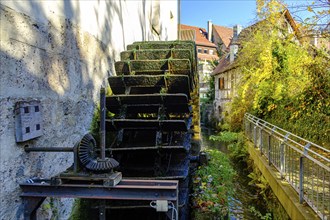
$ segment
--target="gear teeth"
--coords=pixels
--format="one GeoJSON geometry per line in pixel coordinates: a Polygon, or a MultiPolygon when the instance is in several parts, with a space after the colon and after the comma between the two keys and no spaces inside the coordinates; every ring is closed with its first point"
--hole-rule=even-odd
{"type": "Polygon", "coordinates": [[[120,165],[119,164],[114,158],[105,158],[105,161],[95,157],[96,142],[92,135],[90,134],[86,134],[82,139],[79,144],[78,147],[78,156],[80,160],[80,161],[87,169],[95,171],[108,171],[120,165]]]}

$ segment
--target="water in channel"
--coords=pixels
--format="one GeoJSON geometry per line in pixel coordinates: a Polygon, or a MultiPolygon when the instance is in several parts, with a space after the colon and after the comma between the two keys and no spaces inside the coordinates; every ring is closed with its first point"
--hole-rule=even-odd
{"type": "MultiPolygon", "coordinates": [[[[230,211],[229,216],[231,220],[240,219],[254,220],[256,217],[250,210],[251,206],[262,213],[265,209],[262,204],[263,202],[258,200],[258,196],[257,196],[253,187],[248,184],[250,180],[248,176],[249,172],[243,167],[236,163],[232,163],[232,165],[237,174],[234,180],[234,193],[232,198],[230,198],[230,211]]],[[[224,153],[228,155],[228,150],[226,146],[222,143],[209,140],[209,136],[215,134],[215,131],[209,128],[202,128],[202,149],[217,149],[224,153]]]]}

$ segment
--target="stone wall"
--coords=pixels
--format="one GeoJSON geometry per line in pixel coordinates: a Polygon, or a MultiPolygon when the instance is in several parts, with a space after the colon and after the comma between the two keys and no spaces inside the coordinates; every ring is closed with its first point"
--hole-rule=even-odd
{"type": "MultiPolygon", "coordinates": [[[[3,1],[0,5],[1,38],[0,51],[1,76],[0,83],[0,219],[22,219],[23,211],[23,206],[19,196],[20,192],[19,184],[33,177],[49,178],[65,170],[72,164],[73,158],[72,153],[26,153],[23,147],[72,147],[89,129],[93,115],[95,105],[98,101],[100,86],[106,83],[106,77],[115,74],[113,64],[119,58],[119,54],[126,46],[134,41],[151,40],[172,40],[176,38],[177,22],[177,4],[174,0],[167,3],[143,1],[79,1],[17,1],[3,1]],[[41,101],[42,125],[43,135],[35,139],[19,143],[15,142],[15,102],[35,100],[41,101]],[[133,20],[140,25],[128,23],[133,20]],[[158,32],[152,31],[152,25],[158,32]],[[156,3],[160,4],[159,8],[156,3]]],[[[68,219],[72,205],[72,200],[68,199],[47,200],[41,207],[38,214],[44,219],[49,219],[53,216],[62,219],[68,219]]]]}

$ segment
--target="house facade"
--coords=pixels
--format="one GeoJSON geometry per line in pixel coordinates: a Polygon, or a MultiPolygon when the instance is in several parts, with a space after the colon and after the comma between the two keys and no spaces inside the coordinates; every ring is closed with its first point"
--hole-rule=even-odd
{"type": "Polygon", "coordinates": [[[200,88],[200,98],[206,98],[206,95],[209,89],[209,82],[208,84],[209,79],[214,67],[210,62],[214,61],[219,59],[217,52],[217,45],[208,40],[208,35],[207,31],[203,28],[181,24],[180,27],[180,40],[191,40],[195,41],[196,45],[197,54],[198,62],[199,84],[200,88]]]}
{"type": "Polygon", "coordinates": [[[228,110],[227,103],[231,101],[233,96],[235,95],[235,85],[237,84],[239,75],[237,71],[239,71],[235,67],[234,63],[235,57],[238,51],[238,47],[237,40],[238,42],[238,37],[241,31],[242,30],[240,26],[236,25],[233,29],[233,35],[228,46],[225,50],[225,53],[219,61],[219,63],[214,70],[212,74],[214,78],[215,94],[214,105],[213,103],[215,117],[220,120],[224,114],[225,115],[228,110]]]}
{"type": "MultiPolygon", "coordinates": [[[[208,33],[210,33],[208,36],[208,40],[214,43],[214,44],[218,46],[219,54],[220,52],[220,57],[226,53],[227,52],[228,52],[229,45],[233,36],[233,28],[222,26],[216,25],[211,22],[213,21],[208,21],[208,33]]],[[[240,28],[242,27],[240,26],[239,26],[240,28]]]]}

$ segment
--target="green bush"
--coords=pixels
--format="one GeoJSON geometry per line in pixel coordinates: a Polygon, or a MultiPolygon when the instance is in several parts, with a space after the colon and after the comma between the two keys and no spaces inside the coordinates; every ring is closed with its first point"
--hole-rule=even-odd
{"type": "Polygon", "coordinates": [[[234,142],[238,140],[238,133],[226,131],[222,132],[221,132],[217,135],[212,135],[208,138],[213,141],[217,141],[221,142],[228,143],[234,142]]]}
{"type": "Polygon", "coordinates": [[[235,172],[232,167],[228,158],[228,157],[221,152],[217,150],[207,150],[211,158],[207,166],[199,167],[198,169],[193,177],[193,188],[194,192],[192,197],[193,213],[194,219],[200,220],[201,219],[211,219],[215,217],[222,219],[227,215],[229,211],[228,204],[228,198],[230,198],[233,192],[233,179],[235,172]]]}
{"type": "Polygon", "coordinates": [[[213,141],[217,141],[222,142],[228,144],[227,146],[230,152],[229,155],[230,156],[232,160],[239,162],[246,162],[247,157],[248,159],[248,154],[245,142],[245,138],[243,133],[239,133],[227,131],[223,131],[216,135],[212,135],[208,138],[213,141]]]}

